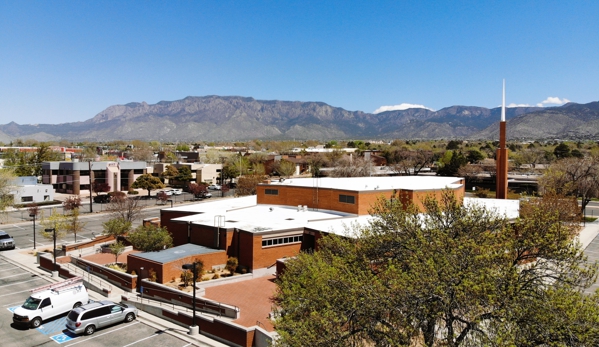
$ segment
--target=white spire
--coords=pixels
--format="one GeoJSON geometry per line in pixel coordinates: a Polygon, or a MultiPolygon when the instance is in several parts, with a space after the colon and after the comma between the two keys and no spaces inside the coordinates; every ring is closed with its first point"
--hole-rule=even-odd
{"type": "Polygon", "coordinates": [[[503,79],[503,97],[502,104],[501,121],[504,122],[505,122],[505,79],[503,79]]]}

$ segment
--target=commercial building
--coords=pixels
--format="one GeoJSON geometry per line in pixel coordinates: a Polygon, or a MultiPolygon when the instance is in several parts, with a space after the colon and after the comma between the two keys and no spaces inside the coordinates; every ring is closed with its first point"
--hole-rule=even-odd
{"type": "MultiPolygon", "coordinates": [[[[199,259],[203,261],[206,269],[224,267],[229,257],[236,257],[241,269],[250,272],[273,272],[277,259],[296,256],[301,250],[317,249],[319,238],[328,233],[347,235],[354,226],[367,225],[371,219],[368,211],[379,198],[389,199],[396,198],[405,204],[412,203],[421,207],[426,197],[439,197],[444,190],[449,190],[458,198],[473,202],[469,199],[464,199],[464,178],[429,176],[403,176],[399,177],[318,178],[296,178],[284,180],[266,181],[258,186],[257,195],[161,209],[161,223],[172,235],[175,248],[190,245],[201,246],[197,254],[192,254],[194,247],[169,256],[146,256],[139,254],[127,257],[132,263],[131,269],[139,273],[141,267],[147,269],[152,266],[159,280],[170,280],[180,268],[181,260],[199,259]]],[[[499,204],[494,199],[484,199],[500,212],[512,217],[518,214],[518,201],[505,201],[499,204]]]]}
{"type": "Polygon", "coordinates": [[[62,161],[58,162],[46,162],[42,163],[43,174],[42,179],[42,183],[52,185],[57,192],[69,194],[79,195],[81,191],[89,191],[91,182],[92,184],[96,179],[106,183],[110,186],[110,191],[124,191],[128,190],[138,177],[147,172],[147,167],[146,162],[124,161],[108,162],[110,161],[98,162],[71,162],[62,161]]]}
{"type": "Polygon", "coordinates": [[[52,185],[44,184],[38,184],[36,176],[27,176],[25,177],[18,177],[14,179],[10,187],[9,194],[13,196],[14,204],[24,204],[39,203],[54,200],[54,189],[52,185]]]}

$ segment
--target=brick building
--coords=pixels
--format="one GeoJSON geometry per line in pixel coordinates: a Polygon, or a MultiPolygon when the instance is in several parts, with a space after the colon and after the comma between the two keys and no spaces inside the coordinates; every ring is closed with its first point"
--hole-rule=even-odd
{"type": "MultiPolygon", "coordinates": [[[[318,178],[297,178],[285,180],[266,181],[258,186],[256,196],[220,200],[170,208],[161,209],[161,224],[172,234],[175,247],[190,244],[203,247],[196,255],[206,264],[205,268],[224,267],[228,257],[236,257],[241,268],[251,272],[267,270],[273,272],[277,259],[295,256],[299,251],[317,248],[317,240],[325,233],[343,233],[351,225],[365,225],[370,221],[369,209],[379,197],[390,199],[395,193],[403,202],[413,202],[419,207],[427,196],[439,196],[443,190],[449,189],[461,200],[464,196],[464,182],[463,178],[428,176],[405,176],[400,177],[318,178]]],[[[153,266],[158,274],[159,264],[137,253],[133,268],[153,266]]],[[[169,270],[161,270],[158,280],[171,280],[169,270]]]]}

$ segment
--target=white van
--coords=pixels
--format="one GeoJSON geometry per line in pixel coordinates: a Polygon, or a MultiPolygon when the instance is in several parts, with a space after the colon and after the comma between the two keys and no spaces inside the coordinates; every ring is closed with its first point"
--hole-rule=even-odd
{"type": "Polygon", "coordinates": [[[28,325],[34,328],[39,327],[45,320],[68,312],[73,308],[78,307],[89,302],[88,292],[84,285],[82,277],[75,277],[59,283],[51,284],[31,290],[32,294],[23,305],[14,311],[13,322],[19,325],[28,325]]]}

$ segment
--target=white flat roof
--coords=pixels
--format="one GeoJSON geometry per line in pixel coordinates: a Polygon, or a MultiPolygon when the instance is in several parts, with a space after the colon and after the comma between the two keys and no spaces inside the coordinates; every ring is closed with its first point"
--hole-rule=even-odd
{"type": "Polygon", "coordinates": [[[499,215],[511,220],[519,217],[520,200],[499,199],[477,198],[464,198],[464,205],[468,205],[475,204],[482,206],[491,211],[495,211],[499,215]]]}
{"type": "Polygon", "coordinates": [[[334,211],[309,209],[305,210],[294,207],[275,205],[255,205],[237,209],[224,210],[224,209],[205,210],[199,214],[181,217],[172,219],[173,222],[190,222],[194,224],[210,226],[219,226],[225,228],[230,228],[232,227],[254,233],[260,233],[279,230],[300,229],[307,227],[318,221],[351,217],[356,215],[334,211]]]}
{"type": "Polygon", "coordinates": [[[311,187],[325,188],[355,191],[388,190],[398,189],[407,190],[436,190],[448,188],[454,189],[463,186],[459,182],[464,179],[460,177],[426,176],[395,176],[393,177],[361,177],[339,178],[326,177],[318,178],[292,178],[281,181],[274,180],[269,184],[262,184],[260,185],[311,187]]]}

